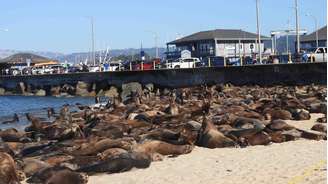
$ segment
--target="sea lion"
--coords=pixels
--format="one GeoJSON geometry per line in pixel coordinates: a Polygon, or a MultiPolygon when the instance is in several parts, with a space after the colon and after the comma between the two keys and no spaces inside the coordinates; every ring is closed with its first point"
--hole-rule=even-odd
{"type": "Polygon", "coordinates": [[[27,177],[29,177],[33,175],[35,173],[41,169],[47,168],[51,166],[45,162],[42,161],[38,159],[30,158],[26,158],[24,159],[23,160],[23,164],[24,162],[23,169],[23,170],[27,177]]]}
{"type": "Polygon", "coordinates": [[[265,116],[269,120],[274,120],[279,119],[286,120],[290,120],[292,119],[292,115],[289,111],[277,108],[275,109],[268,109],[264,110],[265,116]]]}
{"type": "Polygon", "coordinates": [[[3,141],[8,142],[27,142],[31,141],[26,135],[24,132],[16,130],[15,128],[11,128],[9,129],[5,129],[7,130],[0,131],[0,137],[3,141]]]}
{"type": "Polygon", "coordinates": [[[0,184],[20,184],[19,178],[16,171],[16,165],[13,159],[9,154],[2,152],[0,152],[0,184]]]}
{"type": "Polygon", "coordinates": [[[218,131],[213,124],[206,119],[205,114],[203,117],[202,127],[199,134],[199,139],[197,142],[198,145],[204,147],[211,148],[215,148],[228,147],[235,146],[235,142],[231,139],[225,136],[224,135],[224,134],[218,131]]]}
{"type": "Polygon", "coordinates": [[[9,124],[19,122],[19,118],[17,114],[15,113],[12,119],[12,120],[3,121],[2,124],[9,124]]]}
{"type": "Polygon", "coordinates": [[[314,126],[310,129],[312,130],[321,132],[326,133],[327,132],[327,128],[326,124],[317,124],[313,125],[314,126]]]}
{"type": "Polygon", "coordinates": [[[146,153],[150,155],[154,153],[158,153],[162,155],[175,155],[186,154],[191,152],[193,148],[193,146],[187,145],[176,145],[168,143],[161,141],[154,140],[150,140],[140,144],[136,145],[136,146],[133,150],[137,152],[141,152],[146,153]]]}
{"type": "MultiPolygon", "coordinates": [[[[39,170],[30,177],[27,181],[27,183],[35,183],[46,184],[48,180],[52,178],[54,176],[59,172],[68,173],[74,172],[74,171],[66,167],[60,166],[56,166],[54,167],[50,167],[44,168],[39,170]]],[[[52,181],[54,181],[53,179],[52,181]]]]}
{"type": "Polygon", "coordinates": [[[126,150],[130,150],[132,147],[133,142],[127,140],[119,139],[114,140],[112,139],[107,138],[96,142],[97,143],[91,143],[85,147],[72,151],[73,156],[74,155],[82,155],[80,156],[87,155],[95,155],[106,150],[106,149],[113,148],[121,148],[126,150]]]}
{"type": "Polygon", "coordinates": [[[116,157],[105,159],[107,160],[102,160],[95,164],[80,168],[75,171],[80,172],[85,172],[89,174],[100,173],[105,173],[103,172],[110,173],[116,173],[121,172],[128,171],[135,167],[138,168],[148,168],[151,162],[151,158],[148,154],[137,152],[132,152],[130,153],[125,153],[121,154],[116,157]]]}
{"type": "Polygon", "coordinates": [[[248,144],[253,146],[256,145],[266,145],[270,143],[271,141],[271,136],[266,133],[262,131],[263,132],[259,132],[252,136],[248,138],[247,137],[247,142],[250,143],[248,144]]]}
{"type": "Polygon", "coordinates": [[[292,114],[292,115],[295,120],[309,120],[311,117],[310,113],[307,111],[303,109],[297,109],[293,111],[292,114]]]}
{"type": "Polygon", "coordinates": [[[61,170],[63,171],[54,172],[50,178],[46,180],[45,184],[87,184],[88,182],[88,175],[83,173],[79,173],[71,171],[65,170],[61,170]]]}
{"type": "Polygon", "coordinates": [[[285,130],[290,130],[296,128],[288,124],[285,121],[278,119],[276,120],[270,121],[272,122],[265,127],[267,127],[272,130],[274,131],[285,130]]]}
{"type": "Polygon", "coordinates": [[[128,153],[128,151],[124,149],[120,148],[110,148],[106,150],[99,154],[99,155],[102,160],[106,160],[105,159],[119,155],[123,153],[128,153]]]}

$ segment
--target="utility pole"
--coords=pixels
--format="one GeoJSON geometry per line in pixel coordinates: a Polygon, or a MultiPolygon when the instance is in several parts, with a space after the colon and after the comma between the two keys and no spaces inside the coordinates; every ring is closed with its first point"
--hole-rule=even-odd
{"type": "Polygon", "coordinates": [[[256,0],[256,7],[257,23],[257,28],[258,40],[258,44],[259,60],[260,64],[262,64],[262,54],[261,49],[262,51],[261,44],[261,34],[260,25],[259,18],[260,20],[259,9],[259,0],[256,0]]]}
{"type": "Polygon", "coordinates": [[[290,25],[290,20],[288,19],[287,23],[287,27],[286,42],[286,52],[288,56],[289,53],[289,39],[290,25]]]}
{"type": "Polygon", "coordinates": [[[297,47],[297,54],[301,53],[300,52],[300,41],[299,26],[299,20],[298,5],[298,0],[295,0],[295,5],[296,21],[296,31],[297,47]]]}
{"type": "Polygon", "coordinates": [[[317,18],[313,15],[309,13],[307,13],[306,16],[309,16],[313,18],[315,23],[316,38],[316,46],[318,49],[319,45],[318,30],[319,29],[318,26],[318,22],[317,18]]]}
{"type": "Polygon", "coordinates": [[[94,20],[92,16],[91,18],[91,32],[92,36],[91,34],[92,38],[92,55],[93,65],[95,66],[96,65],[95,54],[95,46],[94,31],[94,20]]]}

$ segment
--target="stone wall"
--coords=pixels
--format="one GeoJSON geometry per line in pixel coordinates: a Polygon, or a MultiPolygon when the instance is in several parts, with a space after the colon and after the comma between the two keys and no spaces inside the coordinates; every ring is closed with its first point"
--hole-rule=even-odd
{"type": "Polygon", "coordinates": [[[117,90],[112,87],[121,87],[123,83],[137,82],[143,85],[152,84],[158,88],[173,88],[186,87],[207,84],[230,83],[237,85],[246,85],[250,84],[265,85],[274,85],[278,84],[291,85],[309,84],[313,83],[318,84],[326,84],[327,80],[327,63],[299,63],[297,64],[257,65],[237,67],[216,67],[204,68],[159,70],[151,71],[135,71],[113,72],[89,73],[56,74],[48,75],[22,76],[0,76],[0,94],[24,94],[31,95],[35,94],[42,95],[62,95],[60,96],[70,95],[93,96],[97,94],[102,94],[115,95],[117,90]]]}

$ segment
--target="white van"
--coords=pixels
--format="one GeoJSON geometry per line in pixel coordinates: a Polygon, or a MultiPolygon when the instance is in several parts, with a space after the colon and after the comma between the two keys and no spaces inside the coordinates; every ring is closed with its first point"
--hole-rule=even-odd
{"type": "Polygon", "coordinates": [[[193,68],[197,66],[195,65],[201,61],[197,58],[180,58],[178,59],[177,59],[173,61],[166,63],[166,68],[174,69],[181,68],[193,68]]]}

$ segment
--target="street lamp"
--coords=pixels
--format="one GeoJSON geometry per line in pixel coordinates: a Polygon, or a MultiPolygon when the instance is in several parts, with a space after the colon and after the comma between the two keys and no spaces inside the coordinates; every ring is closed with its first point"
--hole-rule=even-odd
{"type": "Polygon", "coordinates": [[[154,36],[155,47],[156,53],[156,58],[159,58],[158,43],[158,36],[157,32],[151,31],[146,31],[152,33],[154,36]]]}
{"type": "Polygon", "coordinates": [[[259,19],[260,19],[259,10],[259,0],[256,0],[256,11],[257,23],[257,27],[258,41],[259,57],[259,61],[262,65],[262,56],[261,49],[262,51],[261,46],[261,35],[259,19]]]}
{"type": "Polygon", "coordinates": [[[300,41],[299,26],[299,12],[298,14],[299,9],[298,4],[298,0],[295,0],[295,11],[296,17],[295,15],[296,19],[296,31],[297,47],[297,54],[301,53],[300,52],[300,41]]]}
{"type": "Polygon", "coordinates": [[[94,19],[91,15],[91,17],[85,17],[89,19],[90,19],[91,29],[91,41],[92,51],[92,55],[91,53],[92,57],[90,58],[93,62],[94,67],[96,65],[95,56],[95,46],[94,31],[94,19]]]}
{"type": "Polygon", "coordinates": [[[317,18],[313,15],[309,13],[307,13],[306,16],[311,17],[312,17],[315,23],[316,35],[316,47],[318,48],[319,47],[318,32],[318,22],[317,18]]]}

